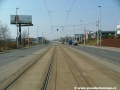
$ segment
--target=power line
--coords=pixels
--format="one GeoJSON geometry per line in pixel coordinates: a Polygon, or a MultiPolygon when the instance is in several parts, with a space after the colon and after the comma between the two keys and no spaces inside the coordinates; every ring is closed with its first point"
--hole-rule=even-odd
{"type": "Polygon", "coordinates": [[[51,25],[51,30],[52,28],[52,23],[50,13],[51,15],[51,13],[48,8],[46,1],[44,0],[45,5],[48,12],[49,17],[51,25]]]}
{"type": "Polygon", "coordinates": [[[75,0],[74,0],[71,7],[70,6],[69,12],[70,12],[75,2],[75,0]]]}
{"type": "Polygon", "coordinates": [[[96,24],[96,22],[93,22],[93,23],[81,24],[83,25],[87,25],[96,24]]]}
{"type": "Polygon", "coordinates": [[[64,25],[65,26],[69,15],[73,6],[75,2],[75,0],[74,0],[69,10],[68,12],[67,10],[67,14],[64,25]]]}
{"type": "MultiPolygon", "coordinates": [[[[85,9],[79,9],[79,10],[69,10],[69,11],[64,11],[64,10],[62,10],[60,11],[60,10],[51,11],[49,10],[50,13],[56,12],[57,13],[57,12],[63,12],[65,13],[70,11],[70,12],[78,12],[82,10],[97,9],[95,6],[94,8],[85,8],[85,9]]],[[[24,9],[25,10],[21,9],[20,11],[48,12],[48,9],[47,9],[47,11],[45,10],[42,11],[42,10],[32,10],[32,9],[28,9],[26,10],[24,9]]],[[[114,8],[114,7],[117,7],[120,6],[120,5],[113,5],[113,6],[102,6],[102,8],[108,8],[109,9],[109,8],[114,8]]],[[[9,10],[15,10],[12,8],[10,9],[10,8],[0,8],[2,10],[2,9],[6,11],[8,10],[9,11],[9,10]]],[[[72,4],[71,9],[72,9],[73,6],[73,4],[72,4]]],[[[47,5],[47,4],[46,4],[47,5]]],[[[48,8],[48,7],[47,7],[48,8]]]]}
{"type": "MultiPolygon", "coordinates": [[[[70,27],[77,26],[81,26],[81,24],[76,25],[67,25],[63,26],[64,27],[70,27]]],[[[96,22],[92,22],[90,23],[82,24],[83,25],[87,25],[96,24],[96,22]]],[[[54,27],[62,27],[62,26],[62,25],[60,26],[51,26],[54,27]]]]}

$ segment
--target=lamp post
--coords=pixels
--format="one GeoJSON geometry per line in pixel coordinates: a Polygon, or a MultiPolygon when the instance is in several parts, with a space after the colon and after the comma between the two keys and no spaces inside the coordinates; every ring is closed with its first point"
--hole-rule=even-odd
{"type": "Polygon", "coordinates": [[[39,46],[39,41],[38,34],[38,30],[39,26],[37,26],[37,42],[39,46]]]}
{"type": "Polygon", "coordinates": [[[75,32],[75,25],[73,25],[74,27],[74,38],[76,41],[75,32]]]}
{"type": "Polygon", "coordinates": [[[99,46],[99,18],[97,22],[96,23],[97,28],[98,26],[97,35],[97,46],[99,46]]]}
{"type": "MultiPolygon", "coordinates": [[[[28,48],[29,46],[29,21],[28,23],[28,48]]],[[[28,22],[29,20],[31,18],[28,18],[28,22]]]]}
{"type": "Polygon", "coordinates": [[[86,43],[85,44],[86,40],[85,42],[86,39],[86,30],[84,26],[84,46],[86,43]]]}
{"type": "Polygon", "coordinates": [[[81,36],[80,34],[81,38],[81,44],[82,42],[82,20],[80,20],[81,22],[81,36]]]}
{"type": "MultiPolygon", "coordinates": [[[[17,29],[17,49],[19,49],[18,38],[18,26],[17,29]]],[[[16,24],[17,27],[18,22],[17,18],[16,20],[15,18],[16,24]]],[[[17,15],[17,9],[18,9],[20,8],[16,8],[16,17],[17,15]]]]}
{"type": "Polygon", "coordinates": [[[43,44],[43,30],[42,32],[42,46],[43,44]]]}
{"type": "Polygon", "coordinates": [[[100,8],[100,17],[99,24],[100,36],[100,47],[101,45],[101,6],[97,6],[100,8]]]}

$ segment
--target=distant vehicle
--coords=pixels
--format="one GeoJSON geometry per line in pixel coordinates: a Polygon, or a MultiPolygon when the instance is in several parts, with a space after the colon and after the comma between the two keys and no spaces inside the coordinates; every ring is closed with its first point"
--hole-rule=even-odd
{"type": "Polygon", "coordinates": [[[45,42],[44,45],[47,45],[49,43],[45,42]]]}
{"type": "Polygon", "coordinates": [[[76,41],[74,41],[73,45],[76,46],[78,45],[78,42],[76,41]]]}
{"type": "Polygon", "coordinates": [[[72,40],[71,38],[68,42],[69,45],[72,45],[72,40]]]}

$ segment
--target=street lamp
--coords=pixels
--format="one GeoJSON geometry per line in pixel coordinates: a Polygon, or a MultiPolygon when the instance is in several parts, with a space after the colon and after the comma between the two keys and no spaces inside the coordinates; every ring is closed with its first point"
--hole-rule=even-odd
{"type": "Polygon", "coordinates": [[[38,27],[40,26],[37,26],[37,42],[39,46],[39,42],[38,33],[38,27]]]}
{"type": "Polygon", "coordinates": [[[80,20],[81,22],[81,36],[80,34],[81,38],[81,44],[82,42],[82,20],[80,20]]]}
{"type": "Polygon", "coordinates": [[[100,8],[100,17],[99,24],[100,36],[100,47],[101,45],[101,6],[97,6],[100,8]]]}
{"type": "MultiPolygon", "coordinates": [[[[29,46],[29,21],[28,23],[28,48],[29,46]]],[[[29,20],[31,18],[28,18],[28,22],[29,20]]]]}
{"type": "Polygon", "coordinates": [[[42,46],[43,44],[43,30],[42,32],[42,46]]]}
{"type": "Polygon", "coordinates": [[[97,35],[97,46],[99,46],[99,18],[97,22],[96,23],[97,28],[98,26],[97,35]]]}
{"type": "Polygon", "coordinates": [[[74,38],[76,41],[75,32],[75,25],[73,25],[74,27],[74,38]]]}
{"type": "MultiPolygon", "coordinates": [[[[18,38],[18,26],[17,29],[17,49],[19,49],[18,38]]],[[[18,22],[17,18],[16,21],[16,27],[18,23],[18,22]]],[[[16,17],[17,15],[17,9],[18,9],[20,8],[16,8],[16,17]]]]}

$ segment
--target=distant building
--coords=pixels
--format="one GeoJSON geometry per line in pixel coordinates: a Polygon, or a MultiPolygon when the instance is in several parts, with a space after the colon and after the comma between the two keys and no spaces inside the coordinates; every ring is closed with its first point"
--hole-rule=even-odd
{"type": "Polygon", "coordinates": [[[76,40],[80,42],[82,36],[82,40],[84,38],[84,34],[75,34],[75,40],[76,40]]]}
{"type": "Polygon", "coordinates": [[[101,34],[102,39],[103,38],[107,36],[112,36],[113,37],[116,35],[116,31],[89,31],[88,35],[89,33],[88,38],[91,39],[97,38],[97,32],[99,35],[100,38],[100,32],[101,34]]]}
{"type": "Polygon", "coordinates": [[[116,31],[101,31],[101,37],[105,37],[106,35],[111,36],[115,37],[114,36],[116,35],[116,31]]]}
{"type": "Polygon", "coordinates": [[[37,42],[40,44],[42,44],[42,39],[44,38],[40,37],[37,37],[37,42]]]}
{"type": "Polygon", "coordinates": [[[120,34],[120,25],[117,25],[116,34],[120,34]]]}
{"type": "Polygon", "coordinates": [[[92,39],[96,38],[97,35],[95,31],[89,31],[89,38],[93,38],[92,39]]]}
{"type": "MultiPolygon", "coordinates": [[[[29,38],[29,44],[34,44],[33,43],[34,38],[29,38]]],[[[28,43],[28,38],[25,38],[25,45],[27,45],[28,43]]]]}

